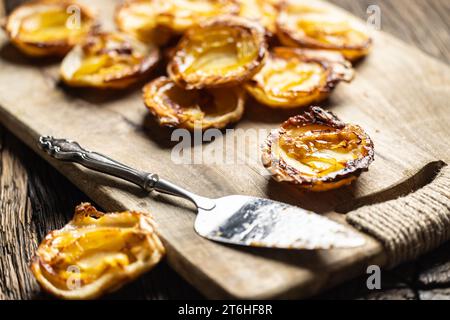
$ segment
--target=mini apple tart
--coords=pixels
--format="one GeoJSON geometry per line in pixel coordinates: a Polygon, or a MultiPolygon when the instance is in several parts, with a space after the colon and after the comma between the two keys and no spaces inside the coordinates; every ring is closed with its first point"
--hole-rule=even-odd
{"type": "Polygon", "coordinates": [[[264,66],[250,81],[245,84],[247,91],[259,102],[267,106],[275,108],[293,108],[311,105],[312,103],[321,101],[328,97],[334,87],[341,81],[349,82],[353,79],[354,71],[351,65],[340,53],[321,50],[312,50],[292,48],[278,47],[271,52],[264,66]]]}
{"type": "Polygon", "coordinates": [[[159,59],[159,51],[157,47],[150,44],[144,44],[132,37],[123,33],[102,33],[88,37],[82,44],[75,47],[65,58],[62,63],[60,71],[61,77],[64,82],[71,86],[105,88],[123,88],[127,87],[133,83],[142,79],[151,71],[159,59]]]}
{"type": "Polygon", "coordinates": [[[156,265],[165,254],[165,250],[155,231],[155,223],[149,214],[129,211],[105,214],[98,211],[87,202],[76,207],[73,220],[60,230],[56,230],[48,234],[40,245],[31,264],[32,272],[43,289],[60,298],[67,299],[94,299],[104,294],[115,290],[146,272],[156,265]]]}
{"type": "Polygon", "coordinates": [[[289,182],[312,191],[324,191],[348,185],[359,176],[361,172],[366,171],[374,158],[374,149],[372,141],[362,128],[356,125],[346,124],[341,121],[332,113],[324,110],[319,107],[311,107],[308,111],[290,118],[278,129],[271,132],[264,145],[262,159],[264,165],[272,175],[275,180],[289,182]]]}
{"type": "Polygon", "coordinates": [[[189,130],[215,128],[221,129],[232,123],[237,122],[242,116],[244,111],[245,95],[245,91],[238,87],[226,88],[216,88],[197,90],[186,90],[179,87],[167,77],[160,77],[147,84],[143,89],[143,98],[145,104],[156,118],[160,125],[170,127],[185,128],[189,130]]]}
{"type": "Polygon", "coordinates": [[[243,17],[251,20],[255,20],[262,24],[266,29],[269,35],[274,35],[276,32],[276,20],[278,13],[278,9],[277,9],[279,1],[275,0],[239,0],[240,6],[240,11],[239,15],[243,17]]]}
{"type": "Polygon", "coordinates": [[[63,56],[69,51],[88,34],[94,31],[98,25],[95,22],[93,13],[86,7],[74,1],[65,0],[61,1],[49,0],[38,0],[29,2],[18,7],[10,14],[6,21],[5,29],[13,44],[26,54],[37,57],[48,56],[63,56]]]}
{"type": "Polygon", "coordinates": [[[208,19],[223,15],[229,15],[238,14],[240,7],[236,0],[160,0],[160,6],[158,10],[157,19],[158,24],[168,27],[171,30],[176,33],[183,33],[189,28],[195,26],[208,19]]]}
{"type": "Polygon", "coordinates": [[[124,32],[132,35],[141,41],[147,43],[153,43],[156,45],[163,45],[168,42],[172,34],[171,30],[169,28],[159,25],[157,21],[158,12],[160,11],[165,1],[159,0],[127,0],[118,6],[115,13],[115,22],[119,29],[124,32]]]}
{"type": "Polygon", "coordinates": [[[306,48],[320,49],[338,51],[342,53],[347,59],[353,61],[368,54],[372,45],[372,41],[368,33],[365,25],[349,14],[339,9],[330,7],[330,5],[307,0],[302,0],[291,3],[287,2],[282,5],[280,11],[277,21],[277,33],[280,40],[284,45],[291,46],[298,46],[306,48]]]}
{"type": "Polygon", "coordinates": [[[263,66],[267,51],[267,44],[265,40],[265,30],[259,23],[236,16],[223,16],[203,23],[199,26],[189,29],[179,43],[172,59],[168,64],[167,71],[172,80],[185,89],[197,89],[237,85],[251,78],[263,66]]]}

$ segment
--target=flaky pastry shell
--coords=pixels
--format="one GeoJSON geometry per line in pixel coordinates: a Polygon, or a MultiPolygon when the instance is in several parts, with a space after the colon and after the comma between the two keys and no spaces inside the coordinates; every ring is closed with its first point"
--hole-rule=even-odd
{"type": "Polygon", "coordinates": [[[37,250],[36,255],[33,259],[31,265],[32,272],[43,289],[60,298],[67,299],[94,299],[119,288],[155,266],[165,254],[165,250],[155,231],[155,223],[149,214],[130,211],[111,213],[106,214],[98,211],[88,203],[83,203],[76,208],[73,220],[61,229],[53,231],[47,235],[37,250]]]}
{"type": "Polygon", "coordinates": [[[172,35],[180,34],[184,32],[189,28],[198,24],[206,20],[220,15],[235,14],[239,13],[239,4],[234,0],[128,0],[119,5],[116,10],[115,19],[116,23],[120,30],[132,34],[137,37],[142,41],[155,43],[159,45],[163,45],[169,40],[172,35]]]}
{"type": "Polygon", "coordinates": [[[273,108],[292,108],[308,106],[315,102],[319,102],[328,97],[331,92],[340,81],[350,82],[354,76],[354,71],[350,63],[338,52],[281,47],[278,47],[273,49],[268,57],[264,66],[252,79],[245,84],[247,91],[260,103],[273,108]]]}
{"type": "Polygon", "coordinates": [[[223,16],[203,22],[200,26],[189,29],[179,43],[173,57],[166,68],[170,78],[180,86],[189,89],[197,89],[237,85],[251,78],[263,66],[267,51],[267,44],[265,40],[265,30],[259,23],[235,16],[223,16]]]}
{"type": "Polygon", "coordinates": [[[126,34],[117,32],[110,33],[101,33],[89,36],[82,44],[76,46],[64,59],[61,65],[60,72],[62,80],[69,86],[103,88],[114,88],[118,89],[127,87],[133,83],[143,79],[152,69],[159,60],[159,51],[156,46],[149,44],[145,44],[126,34]]]}
{"type": "Polygon", "coordinates": [[[374,159],[374,147],[372,141],[362,128],[356,125],[346,124],[339,120],[334,114],[319,107],[313,107],[299,115],[292,117],[282,124],[280,128],[272,131],[263,146],[262,162],[276,181],[292,183],[302,188],[314,191],[325,191],[348,185],[358,177],[363,171],[367,171],[370,164],[374,159]]]}
{"type": "Polygon", "coordinates": [[[365,25],[349,14],[343,11],[324,3],[311,0],[299,0],[295,1],[288,1],[281,5],[277,21],[277,35],[283,45],[297,47],[338,51],[351,61],[356,60],[368,54],[372,46],[372,40],[365,25]]]}
{"type": "Polygon", "coordinates": [[[166,77],[160,77],[147,84],[143,89],[143,95],[144,103],[155,117],[161,126],[183,128],[191,130],[198,129],[204,130],[211,128],[216,128],[220,129],[226,127],[228,124],[236,122],[241,118],[244,112],[245,96],[245,91],[239,87],[225,88],[216,88],[197,90],[186,90],[177,86],[173,81],[166,77]]]}
{"type": "Polygon", "coordinates": [[[163,45],[168,42],[172,35],[172,31],[168,28],[158,24],[158,12],[160,11],[163,4],[163,0],[127,0],[119,4],[116,9],[114,18],[118,29],[135,37],[143,42],[158,45],[163,45]]]}
{"type": "Polygon", "coordinates": [[[278,8],[281,1],[277,0],[239,0],[240,6],[240,10],[239,15],[243,17],[248,19],[257,21],[265,27],[270,37],[276,33],[276,21],[278,14],[278,8]]]}
{"type": "Polygon", "coordinates": [[[238,14],[240,8],[238,2],[234,0],[161,0],[162,4],[158,11],[157,20],[158,24],[166,27],[176,33],[183,33],[188,29],[212,18],[224,15],[229,15],[238,14]]]}
{"type": "Polygon", "coordinates": [[[18,6],[7,18],[4,27],[12,43],[27,55],[35,57],[54,56],[63,56],[69,51],[86,36],[96,30],[98,26],[95,20],[94,13],[87,7],[82,5],[75,1],[69,0],[55,1],[57,0],[35,0],[18,6]]]}

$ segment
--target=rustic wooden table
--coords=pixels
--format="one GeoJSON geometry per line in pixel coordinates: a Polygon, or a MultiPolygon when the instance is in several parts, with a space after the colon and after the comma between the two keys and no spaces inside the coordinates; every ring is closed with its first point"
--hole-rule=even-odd
{"type": "MultiPolygon", "coordinates": [[[[24,145],[9,132],[0,126],[0,299],[37,299],[48,298],[40,289],[28,270],[28,263],[38,244],[49,231],[61,227],[71,218],[75,205],[90,199],[24,145]]],[[[361,17],[366,17],[366,10],[369,5],[377,5],[381,8],[382,29],[393,34],[433,56],[450,64],[450,43],[448,35],[450,28],[450,1],[443,0],[330,0],[361,17]]],[[[361,277],[324,294],[318,298],[333,299],[450,299],[450,242],[437,250],[416,261],[401,266],[391,271],[382,271],[382,290],[370,291],[366,290],[366,279],[361,277]]],[[[154,270],[107,298],[112,299],[202,299],[201,295],[163,262],[154,270]]],[[[20,0],[8,1],[7,11],[20,0]]]]}

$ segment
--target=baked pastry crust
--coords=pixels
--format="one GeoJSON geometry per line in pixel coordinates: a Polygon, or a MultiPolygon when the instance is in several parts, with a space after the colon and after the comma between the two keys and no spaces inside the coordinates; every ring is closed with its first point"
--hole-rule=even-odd
{"type": "Polygon", "coordinates": [[[338,51],[351,61],[356,60],[368,54],[372,46],[372,39],[368,34],[366,26],[348,13],[321,2],[306,0],[298,0],[294,2],[286,2],[281,5],[277,21],[277,35],[283,45],[297,47],[338,51]]]}
{"type": "Polygon", "coordinates": [[[62,80],[70,86],[83,87],[108,88],[114,88],[118,89],[127,87],[133,83],[143,79],[150,72],[159,60],[159,51],[157,47],[150,44],[144,44],[127,34],[114,32],[115,33],[101,33],[89,36],[82,44],[78,45],[66,56],[61,65],[60,72],[62,80]]]}
{"type": "Polygon", "coordinates": [[[27,55],[35,57],[54,56],[63,56],[69,51],[86,36],[97,29],[98,25],[95,21],[95,17],[92,11],[87,7],[82,5],[75,1],[67,0],[58,1],[54,0],[36,0],[18,6],[7,18],[5,23],[4,28],[12,43],[27,55]],[[77,20],[75,10],[79,10],[79,20],[77,20]],[[74,24],[79,23],[79,26],[70,24],[74,24]]]}
{"type": "Polygon", "coordinates": [[[165,250],[155,231],[155,224],[150,214],[131,211],[118,212],[106,214],[98,211],[88,203],[84,203],[76,207],[73,220],[61,229],[50,232],[41,243],[31,264],[32,272],[43,289],[60,298],[67,299],[93,299],[115,290],[136,278],[156,265],[165,254],[165,250]]]}
{"type": "Polygon", "coordinates": [[[222,128],[241,119],[244,112],[245,96],[245,91],[239,87],[225,88],[215,88],[199,90],[186,90],[179,87],[167,77],[160,77],[147,84],[143,89],[143,95],[144,103],[155,117],[161,126],[184,128],[191,130],[197,129],[222,128]]]}
{"type": "Polygon", "coordinates": [[[215,19],[206,21],[199,26],[189,29],[179,43],[172,59],[168,64],[167,72],[172,80],[185,89],[197,89],[237,85],[249,79],[260,70],[264,63],[267,53],[267,44],[265,40],[265,30],[259,23],[235,16],[222,16],[215,19]]]}
{"type": "Polygon", "coordinates": [[[339,120],[334,114],[319,107],[313,107],[299,115],[292,117],[282,124],[280,128],[271,132],[263,147],[262,162],[276,181],[292,183],[302,188],[314,191],[325,191],[348,185],[358,177],[363,171],[367,171],[370,164],[374,159],[374,147],[372,141],[362,128],[356,125],[346,124],[339,120]]]}
{"type": "Polygon", "coordinates": [[[354,71],[351,65],[340,53],[321,50],[314,50],[280,47],[276,47],[270,54],[263,68],[249,81],[244,85],[248,92],[259,102],[267,106],[275,108],[292,108],[308,106],[315,102],[319,102],[328,97],[331,92],[340,81],[350,82],[354,76],[354,71]]]}

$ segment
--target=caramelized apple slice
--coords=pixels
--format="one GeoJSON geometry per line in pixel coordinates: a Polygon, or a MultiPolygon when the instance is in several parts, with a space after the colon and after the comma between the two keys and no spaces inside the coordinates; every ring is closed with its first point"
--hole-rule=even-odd
{"type": "Polygon", "coordinates": [[[21,5],[14,10],[6,20],[5,29],[12,42],[23,52],[31,56],[64,56],[73,46],[81,41],[86,35],[95,30],[96,26],[93,13],[86,7],[74,1],[65,0],[61,1],[49,0],[37,0],[21,5]]]}
{"type": "Polygon", "coordinates": [[[236,87],[232,88],[217,88],[198,90],[186,90],[179,87],[167,77],[161,77],[154,80],[145,86],[143,90],[143,98],[146,105],[162,126],[184,128],[192,130],[197,129],[222,128],[231,123],[238,121],[242,116],[244,111],[245,93],[242,89],[236,87]]]}
{"type": "Polygon", "coordinates": [[[374,149],[372,141],[362,128],[356,125],[342,123],[333,113],[324,110],[319,107],[312,107],[300,115],[292,117],[283,124],[280,129],[272,131],[264,145],[262,158],[264,166],[269,170],[275,180],[289,182],[313,191],[324,191],[340,187],[349,184],[359,176],[362,171],[367,171],[370,164],[374,158],[374,149]]]}
{"type": "Polygon", "coordinates": [[[293,2],[287,2],[282,5],[280,11],[277,21],[277,33],[280,40],[284,45],[291,46],[298,46],[308,48],[332,50],[341,52],[346,58],[352,61],[368,54],[371,48],[372,40],[368,34],[366,26],[349,14],[343,11],[324,3],[307,0],[301,0],[293,2]]]}
{"type": "Polygon", "coordinates": [[[163,5],[166,1],[158,0],[127,0],[119,5],[116,10],[115,19],[116,24],[121,31],[128,33],[139,39],[141,41],[147,43],[153,43],[157,45],[163,45],[167,43],[173,33],[169,29],[169,28],[159,25],[157,21],[158,12],[161,10],[163,5]]]}
{"type": "Polygon", "coordinates": [[[258,23],[236,16],[223,16],[203,23],[199,26],[189,29],[178,45],[173,57],[168,66],[167,71],[172,80],[186,89],[197,89],[236,85],[251,78],[263,65],[267,50],[267,46],[264,35],[264,28],[258,23]]]}
{"type": "Polygon", "coordinates": [[[276,108],[290,108],[307,106],[327,98],[332,90],[338,82],[343,81],[349,82],[353,79],[354,71],[350,63],[339,53],[320,50],[311,50],[279,47],[274,49],[269,56],[264,66],[245,86],[247,90],[256,100],[265,105],[276,108]]]}
{"type": "Polygon", "coordinates": [[[149,44],[144,44],[133,38],[123,33],[102,33],[87,38],[85,42],[75,47],[65,58],[62,63],[60,72],[63,81],[71,86],[95,87],[100,88],[124,88],[146,76],[159,59],[159,53],[157,47],[149,44]]]}
{"type": "Polygon", "coordinates": [[[76,207],[74,218],[64,228],[49,233],[40,245],[31,265],[31,270],[41,286],[50,293],[58,297],[66,299],[94,299],[104,294],[115,290],[149,270],[159,262],[165,253],[165,249],[155,232],[155,223],[149,214],[129,211],[105,214],[98,211],[87,202],[76,207]]]}
{"type": "Polygon", "coordinates": [[[240,6],[240,11],[239,15],[243,17],[248,19],[257,21],[264,26],[270,35],[276,34],[276,20],[278,13],[278,0],[239,0],[240,6]]]}

